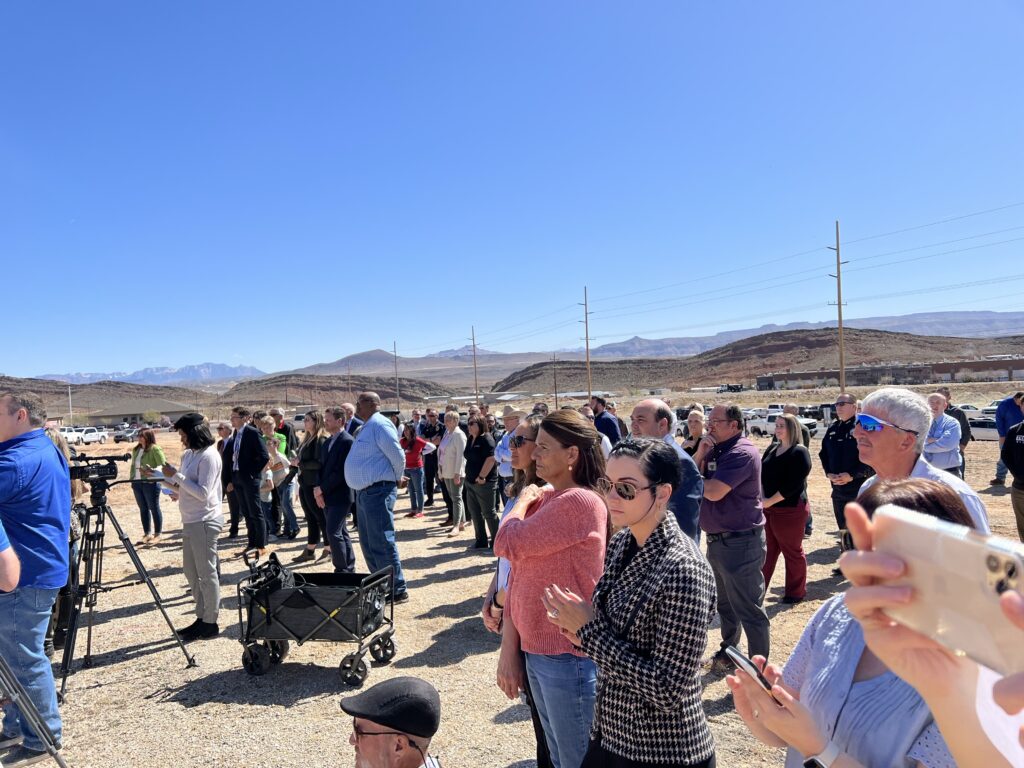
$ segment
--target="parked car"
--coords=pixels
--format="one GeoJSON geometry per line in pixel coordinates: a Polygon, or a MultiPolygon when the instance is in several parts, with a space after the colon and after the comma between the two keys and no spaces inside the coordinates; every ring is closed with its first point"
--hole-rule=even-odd
{"type": "Polygon", "coordinates": [[[978,406],[971,404],[965,404],[967,403],[955,405],[954,407],[961,409],[968,418],[982,418],[982,411],[978,406]]]}
{"type": "Polygon", "coordinates": [[[304,432],[305,430],[304,424],[305,418],[305,414],[296,414],[293,418],[292,424],[293,428],[296,432],[300,431],[304,432]]]}
{"type": "Polygon", "coordinates": [[[126,442],[134,442],[138,439],[139,429],[123,428],[115,431],[113,437],[115,443],[126,442]]]}
{"type": "MultiPolygon", "coordinates": [[[[747,421],[746,428],[752,435],[761,437],[774,435],[775,421],[782,412],[773,412],[764,417],[751,418],[747,421]]],[[[818,424],[815,420],[804,417],[797,417],[801,424],[807,427],[811,436],[815,436],[818,428],[818,424]]]]}
{"type": "Polygon", "coordinates": [[[968,422],[971,428],[972,436],[977,440],[993,441],[998,440],[998,434],[995,419],[990,417],[981,417],[979,418],[969,418],[968,422]]]}
{"type": "Polygon", "coordinates": [[[1001,400],[997,399],[992,401],[989,406],[984,407],[981,409],[981,413],[982,417],[994,417],[1001,400]]]}
{"type": "Polygon", "coordinates": [[[58,429],[69,445],[76,445],[82,443],[81,432],[81,428],[77,428],[68,426],[66,427],[62,427],[58,429]]]}
{"type": "Polygon", "coordinates": [[[108,433],[104,427],[84,427],[81,432],[81,438],[79,442],[84,444],[99,443],[105,443],[108,438],[108,433]]]}

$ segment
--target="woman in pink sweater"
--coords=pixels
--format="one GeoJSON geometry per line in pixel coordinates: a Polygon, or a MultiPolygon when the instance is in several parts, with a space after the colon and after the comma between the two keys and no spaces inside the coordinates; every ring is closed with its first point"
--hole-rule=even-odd
{"type": "Polygon", "coordinates": [[[542,600],[543,590],[552,583],[565,584],[589,601],[602,571],[608,532],[608,513],[603,498],[593,490],[606,471],[599,434],[591,422],[575,411],[559,410],[543,419],[534,447],[535,472],[552,487],[545,492],[533,486],[524,489],[500,527],[494,541],[494,552],[512,564],[503,620],[512,622],[519,634],[531,690],[541,719],[551,758],[556,768],[579,768],[588,745],[596,690],[596,666],[549,621],[542,600]]]}

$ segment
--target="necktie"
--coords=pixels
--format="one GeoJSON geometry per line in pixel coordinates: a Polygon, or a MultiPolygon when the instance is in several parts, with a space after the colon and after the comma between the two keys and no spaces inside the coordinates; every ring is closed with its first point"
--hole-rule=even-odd
{"type": "Polygon", "coordinates": [[[233,471],[239,471],[239,456],[242,434],[241,436],[241,431],[236,431],[234,438],[233,451],[233,471]]]}

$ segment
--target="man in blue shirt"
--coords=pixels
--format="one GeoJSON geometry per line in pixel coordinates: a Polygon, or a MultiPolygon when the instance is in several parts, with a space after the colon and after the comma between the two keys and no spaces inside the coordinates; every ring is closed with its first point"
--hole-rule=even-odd
{"type": "MultiPolygon", "coordinates": [[[[44,651],[44,638],[57,591],[69,580],[68,543],[71,503],[69,467],[64,457],[43,431],[46,416],[41,399],[32,393],[4,393],[0,395],[0,522],[22,566],[17,588],[0,594],[0,654],[9,664],[57,741],[61,742],[62,730],[52,670],[44,651]]],[[[21,764],[38,758],[46,751],[40,738],[21,718],[18,708],[10,703],[4,709],[0,764],[21,764]]]]}
{"type": "Polygon", "coordinates": [[[20,563],[1,524],[0,525],[0,591],[7,592],[13,591],[17,587],[20,577],[20,563]]]}
{"type": "Polygon", "coordinates": [[[362,392],[357,399],[356,414],[364,422],[349,451],[344,468],[346,482],[356,493],[361,549],[370,572],[375,572],[390,565],[394,570],[393,598],[395,603],[408,601],[408,594],[395,539],[393,511],[397,495],[397,484],[404,473],[405,457],[394,424],[380,412],[380,398],[375,392],[362,392]]]}
{"type": "Polygon", "coordinates": [[[607,437],[613,447],[618,442],[622,439],[617,419],[610,413],[606,409],[607,402],[605,398],[597,396],[592,396],[590,402],[590,406],[593,410],[595,415],[594,425],[596,429],[607,437]]]}
{"type": "MultiPolygon", "coordinates": [[[[1005,441],[1006,435],[1009,429],[1022,421],[1022,413],[1020,405],[1024,397],[1024,392],[1016,392],[1015,394],[1002,400],[997,407],[995,418],[999,444],[1001,450],[1005,441]]],[[[1004,486],[1008,469],[1001,458],[997,461],[995,477],[989,484],[996,486],[1004,486]]]]}

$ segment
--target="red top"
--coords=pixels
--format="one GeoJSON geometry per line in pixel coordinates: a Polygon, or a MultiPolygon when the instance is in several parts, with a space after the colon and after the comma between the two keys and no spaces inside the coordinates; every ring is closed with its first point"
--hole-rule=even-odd
{"type": "Polygon", "coordinates": [[[603,499],[592,491],[580,487],[558,492],[549,491],[526,511],[512,510],[502,523],[494,540],[494,553],[511,561],[511,572],[506,599],[506,614],[519,632],[522,651],[550,655],[569,653],[581,656],[586,655],[561,635],[558,628],[549,621],[541,597],[543,590],[553,584],[570,589],[588,601],[592,599],[593,590],[603,572],[608,528],[608,512],[603,499]]]}
{"type": "Polygon", "coordinates": [[[424,448],[428,443],[423,438],[416,436],[411,443],[404,437],[399,441],[405,452],[405,469],[423,468],[424,464],[422,453],[424,448]]]}

